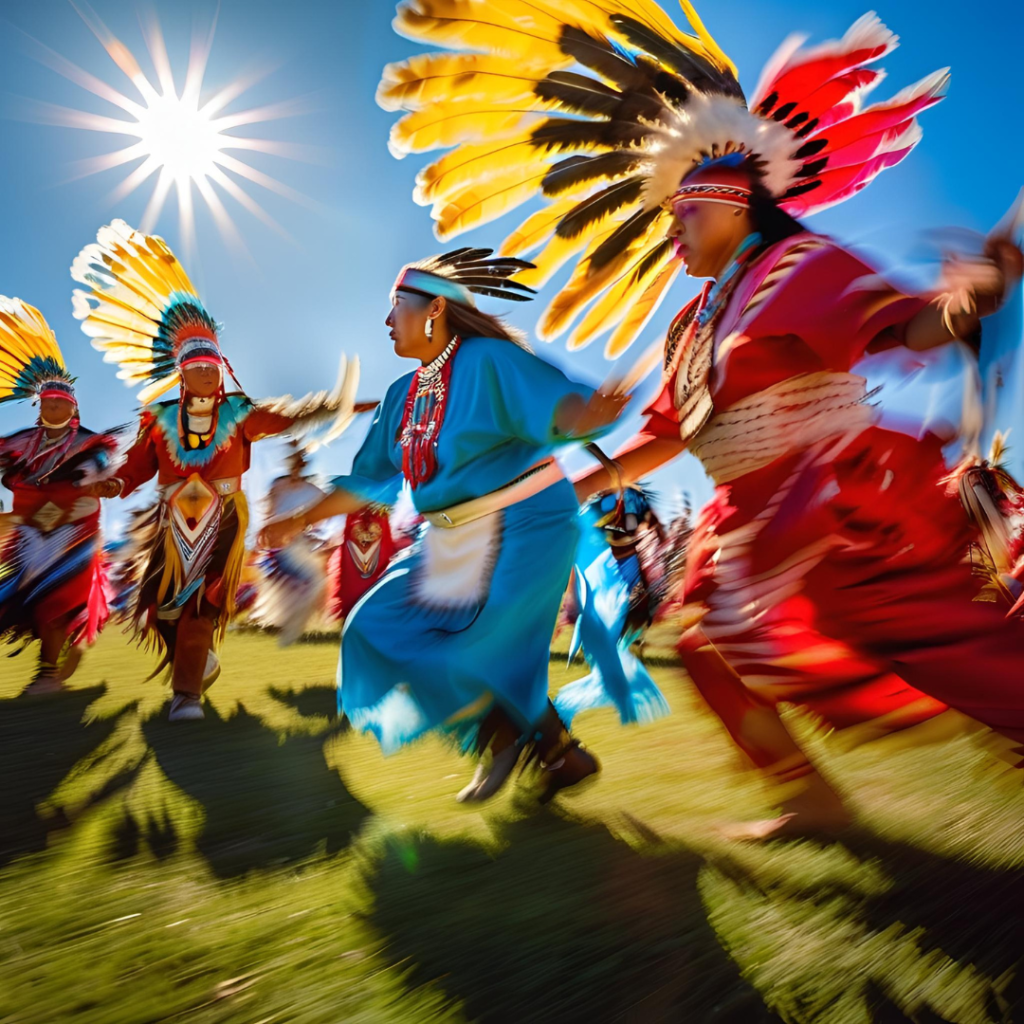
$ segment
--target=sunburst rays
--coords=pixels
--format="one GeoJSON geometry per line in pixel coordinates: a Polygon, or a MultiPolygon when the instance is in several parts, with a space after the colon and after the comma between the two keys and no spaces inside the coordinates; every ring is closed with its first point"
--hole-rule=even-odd
{"type": "Polygon", "coordinates": [[[309,112],[306,100],[290,100],[228,113],[227,109],[255,84],[258,76],[239,77],[203,101],[202,90],[216,25],[214,17],[207,32],[194,32],[183,82],[179,91],[162,31],[154,12],[141,26],[155,74],[155,83],[142,69],[132,51],[112,33],[85,0],[69,1],[134,88],[131,96],[33,39],[33,56],[64,77],[117,109],[112,116],[34,101],[28,115],[33,121],[122,137],[128,143],[102,155],[75,162],[74,177],[108,172],[135,164],[112,191],[111,200],[118,203],[145,186],[152,186],[139,227],[146,233],[156,230],[172,192],[177,202],[182,248],[190,253],[195,243],[196,195],[202,200],[225,241],[234,249],[248,252],[221,196],[227,197],[283,236],[288,233],[246,189],[252,184],[293,201],[309,204],[305,196],[247,162],[239,153],[260,153],[288,159],[317,159],[316,148],[233,134],[238,129],[309,112]]]}

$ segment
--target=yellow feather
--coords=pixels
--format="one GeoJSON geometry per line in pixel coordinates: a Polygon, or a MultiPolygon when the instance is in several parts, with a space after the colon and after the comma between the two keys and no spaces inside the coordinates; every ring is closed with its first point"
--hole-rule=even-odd
{"type": "Polygon", "coordinates": [[[515,168],[525,175],[536,168],[539,163],[551,159],[539,153],[526,136],[517,136],[508,139],[476,145],[464,144],[418,173],[414,199],[419,205],[427,205],[454,195],[461,189],[474,186],[500,175],[506,175],[515,168]]]}
{"type": "Polygon", "coordinates": [[[537,19],[538,9],[521,0],[416,0],[412,3],[400,5],[392,25],[398,35],[455,49],[477,50],[507,57],[528,57],[553,64],[565,59],[557,43],[560,26],[556,19],[543,15],[537,19]]]}
{"type": "Polygon", "coordinates": [[[567,347],[571,349],[582,348],[596,337],[620,323],[630,310],[631,297],[635,296],[639,299],[653,280],[659,277],[666,264],[671,258],[671,250],[640,277],[637,269],[648,255],[648,249],[637,251],[622,273],[603,293],[569,337],[567,347]]]}
{"type": "Polygon", "coordinates": [[[660,273],[639,298],[631,304],[626,316],[608,339],[605,349],[605,355],[610,361],[618,358],[643,331],[661,304],[668,290],[682,269],[682,261],[672,260],[660,273]]]}
{"type": "Polygon", "coordinates": [[[593,232],[582,233],[574,238],[567,238],[556,235],[551,238],[540,253],[532,261],[535,265],[535,269],[523,271],[516,275],[516,280],[532,288],[541,288],[562,268],[569,259],[589,246],[601,243],[614,229],[618,225],[612,224],[602,231],[598,229],[593,232]]]}
{"type": "Polygon", "coordinates": [[[503,256],[520,256],[531,251],[541,244],[553,233],[562,217],[569,212],[580,201],[578,196],[571,196],[558,199],[531,215],[513,232],[502,243],[498,253],[503,256]]]}
{"type": "Polygon", "coordinates": [[[164,378],[142,389],[138,395],[138,400],[141,405],[146,405],[155,401],[172,388],[178,383],[178,375],[175,373],[164,378]]]}
{"type": "MultiPolygon", "coordinates": [[[[550,65],[520,57],[514,58],[498,57],[487,54],[458,54],[436,53],[415,56],[405,61],[387,64],[376,94],[377,104],[388,111],[419,110],[437,102],[445,103],[467,98],[499,100],[513,102],[532,97],[534,85],[553,69],[550,65]]],[[[564,57],[559,66],[569,67],[571,59],[564,57]]]]}
{"type": "Polygon", "coordinates": [[[696,32],[703,46],[704,51],[720,69],[730,72],[732,76],[738,79],[738,70],[736,66],[720,47],[714,38],[707,30],[692,4],[687,0],[680,0],[680,5],[690,24],[696,32]]]}
{"type": "Polygon", "coordinates": [[[531,198],[537,190],[540,181],[546,172],[546,168],[525,179],[518,171],[507,178],[484,183],[478,188],[464,190],[456,200],[447,204],[435,215],[437,220],[435,231],[439,239],[447,239],[472,228],[492,221],[531,198]]]}
{"type": "Polygon", "coordinates": [[[536,112],[544,106],[540,100],[533,100],[518,108],[496,109],[490,104],[466,103],[436,104],[426,110],[413,112],[400,119],[392,128],[389,140],[389,148],[393,155],[399,158],[409,153],[449,147],[465,142],[480,143],[509,137],[535,123],[541,116],[536,112]]]}
{"type": "MultiPolygon", "coordinates": [[[[656,234],[649,228],[647,232],[617,256],[599,269],[593,268],[590,261],[594,252],[603,239],[598,237],[591,242],[585,255],[579,262],[567,285],[554,298],[545,312],[538,326],[538,336],[545,339],[555,338],[565,331],[579,312],[613,282],[633,260],[637,252],[648,249],[656,234]]],[[[628,216],[628,209],[623,216],[628,216]]]]}

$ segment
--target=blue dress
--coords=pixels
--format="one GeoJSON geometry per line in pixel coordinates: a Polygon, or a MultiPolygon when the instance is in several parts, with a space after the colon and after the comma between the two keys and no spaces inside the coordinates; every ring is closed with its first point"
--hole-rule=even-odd
{"type": "MultiPolygon", "coordinates": [[[[453,733],[465,744],[472,742],[477,724],[496,702],[525,730],[543,717],[547,706],[550,640],[576,551],[578,507],[571,484],[563,478],[530,498],[453,530],[424,525],[416,541],[352,610],[344,626],[338,679],[339,707],[355,727],[372,732],[388,753],[432,729],[453,733]]],[[[506,340],[465,338],[453,359],[446,410],[437,443],[437,471],[411,493],[420,513],[441,510],[502,488],[562,446],[581,442],[558,434],[554,423],[557,406],[571,393],[588,399],[593,389],[568,379],[560,370],[506,340]]],[[[347,475],[334,479],[334,485],[371,501],[393,504],[402,486],[402,449],[398,440],[412,372],[393,382],[347,475]]]]}

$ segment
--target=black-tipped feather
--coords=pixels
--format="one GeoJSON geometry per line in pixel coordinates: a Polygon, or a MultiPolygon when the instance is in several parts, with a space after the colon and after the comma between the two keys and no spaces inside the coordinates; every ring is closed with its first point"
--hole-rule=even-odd
{"type": "Polygon", "coordinates": [[[582,30],[571,26],[564,26],[559,41],[560,48],[582,65],[596,72],[624,92],[645,89],[649,84],[649,77],[639,70],[634,62],[615,49],[607,39],[593,37],[582,30]]]}
{"type": "Polygon", "coordinates": [[[490,259],[494,250],[487,248],[462,247],[412,264],[415,269],[458,283],[473,293],[517,301],[528,301],[537,293],[533,289],[511,278],[517,273],[534,268],[534,264],[526,260],[506,256],[490,259]]]}
{"type": "Polygon", "coordinates": [[[549,151],[572,150],[591,147],[613,149],[638,145],[654,133],[654,129],[638,124],[614,122],[591,122],[560,118],[549,118],[531,133],[531,141],[535,147],[549,151]]]}
{"type": "Polygon", "coordinates": [[[631,216],[594,250],[590,258],[590,264],[593,269],[599,269],[613,260],[631,244],[643,235],[661,211],[657,208],[647,211],[639,210],[631,216]]]}
{"type": "Polygon", "coordinates": [[[742,91],[736,79],[719,71],[713,64],[693,52],[676,46],[654,32],[647,26],[628,16],[614,15],[610,19],[631,44],[653,56],[664,65],[676,72],[701,91],[716,92],[742,99],[742,91]]]}
{"type": "Polygon", "coordinates": [[[577,237],[593,224],[622,208],[636,202],[641,198],[643,179],[637,176],[611,185],[580,203],[561,220],[556,229],[558,237],[569,238],[577,237]]]}
{"type": "Polygon", "coordinates": [[[556,163],[542,181],[542,192],[548,196],[556,196],[590,183],[606,179],[615,179],[632,171],[643,161],[643,153],[614,151],[593,156],[572,156],[556,163]]]}

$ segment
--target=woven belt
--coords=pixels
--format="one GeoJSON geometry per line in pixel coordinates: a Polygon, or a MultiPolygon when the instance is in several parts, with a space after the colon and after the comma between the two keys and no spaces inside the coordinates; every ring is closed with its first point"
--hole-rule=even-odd
{"type": "Polygon", "coordinates": [[[707,474],[719,485],[768,465],[781,457],[844,434],[859,432],[875,423],[877,410],[869,403],[864,378],[849,373],[817,372],[790,378],[740,401],[713,416],[690,442],[690,451],[700,459],[707,474]]]}
{"type": "Polygon", "coordinates": [[[551,457],[537,464],[506,485],[484,495],[442,510],[422,513],[425,520],[432,525],[444,529],[451,529],[479,519],[532,497],[565,477],[555,458],[551,457]]]}

